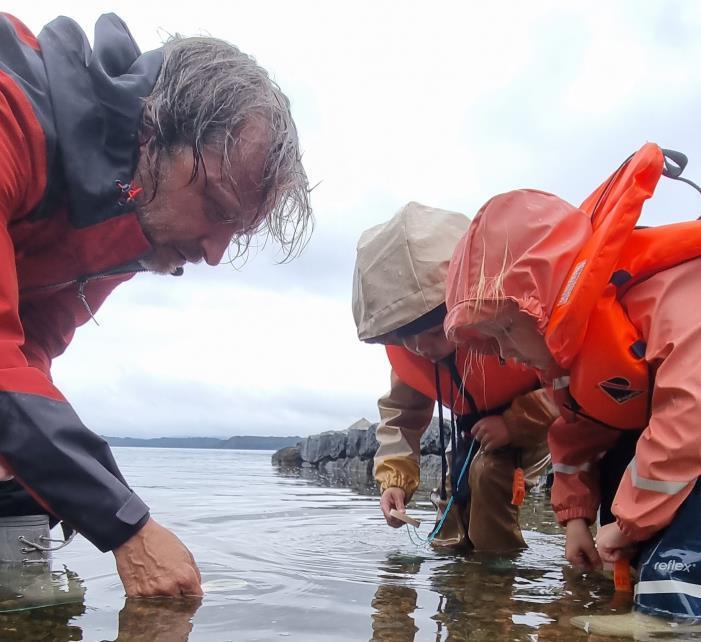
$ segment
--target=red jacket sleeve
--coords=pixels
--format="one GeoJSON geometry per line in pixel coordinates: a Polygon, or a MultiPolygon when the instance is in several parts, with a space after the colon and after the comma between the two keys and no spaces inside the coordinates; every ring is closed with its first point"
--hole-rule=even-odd
{"type": "Polygon", "coordinates": [[[9,229],[12,221],[25,215],[37,204],[44,190],[46,169],[43,134],[27,98],[9,76],[0,71],[0,455],[22,485],[48,510],[78,530],[103,551],[115,548],[131,537],[148,520],[148,508],[127,485],[118,468],[106,443],[85,427],[43,370],[48,366],[49,353],[35,342],[27,345],[27,353],[35,366],[29,365],[23,348],[25,336],[19,310],[19,298],[14,248],[9,229]]]}
{"type": "Polygon", "coordinates": [[[548,435],[548,443],[552,458],[554,477],[551,498],[556,517],[559,523],[563,524],[572,519],[582,518],[591,523],[595,521],[600,502],[600,492],[598,466],[600,460],[608,449],[612,447],[620,435],[615,431],[608,429],[586,420],[568,423],[560,416],[551,426],[548,435]]]}
{"type": "Polygon", "coordinates": [[[624,299],[630,318],[640,327],[646,343],[646,358],[654,375],[651,415],[648,425],[637,442],[635,456],[622,478],[612,509],[622,531],[637,541],[646,540],[669,524],[701,474],[701,307],[697,304],[701,258],[659,273],[632,289],[624,299]]]}

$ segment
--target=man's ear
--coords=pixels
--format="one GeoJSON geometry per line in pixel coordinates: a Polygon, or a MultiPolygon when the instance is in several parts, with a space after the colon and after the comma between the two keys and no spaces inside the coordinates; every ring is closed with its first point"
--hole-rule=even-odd
{"type": "Polygon", "coordinates": [[[154,130],[152,126],[146,123],[142,123],[138,135],[138,145],[140,148],[154,143],[154,130]]]}

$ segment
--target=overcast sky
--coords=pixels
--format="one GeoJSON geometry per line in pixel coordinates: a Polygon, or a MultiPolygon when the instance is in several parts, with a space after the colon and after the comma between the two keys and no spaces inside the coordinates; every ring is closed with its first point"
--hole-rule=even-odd
{"type": "MultiPolygon", "coordinates": [[[[322,182],[312,196],[318,226],[304,255],[291,264],[277,265],[268,253],[252,257],[243,268],[195,266],[181,278],[141,275],[117,289],[97,314],[100,326],[91,323],[79,330],[67,353],[54,363],[54,379],[90,428],[103,434],[126,436],[196,435],[225,437],[236,434],[301,435],[345,427],[362,416],[376,420],[376,399],[388,387],[388,369],[382,348],[358,343],[349,305],[355,244],[363,229],[388,219],[409,199],[471,215],[493,194],[518,187],[538,187],[578,203],[628,155],[648,140],[688,153],[688,176],[701,181],[701,69],[701,2],[683,2],[352,2],[168,2],[9,2],[3,8],[23,20],[35,33],[59,11],[75,19],[90,36],[98,14],[114,10],[126,21],[142,50],[154,49],[168,33],[209,34],[229,40],[258,59],[289,96],[300,133],[310,183],[322,182]]],[[[701,197],[683,184],[664,184],[643,218],[650,225],[701,215],[701,197]]]]}

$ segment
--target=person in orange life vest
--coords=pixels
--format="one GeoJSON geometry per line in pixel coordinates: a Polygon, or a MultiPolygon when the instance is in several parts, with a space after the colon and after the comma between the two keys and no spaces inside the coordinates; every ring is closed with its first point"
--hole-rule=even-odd
{"type": "Polygon", "coordinates": [[[289,251],[301,246],[310,214],[307,184],[288,100],[261,67],[231,44],[212,38],[173,38],[162,48],[142,54],[123,21],[112,13],[99,17],[92,49],[77,23],[63,16],[49,23],[36,38],[18,19],[0,13],[0,371],[0,518],[43,513],[81,533],[103,552],[111,551],[128,596],[201,594],[200,575],[191,553],[173,533],[158,524],[122,475],[106,442],[86,427],[51,380],[51,363],[69,346],[77,327],[87,323],[114,288],[141,271],[180,275],[186,262],[218,264],[231,244],[242,251],[253,233],[266,230],[289,251]]]}
{"type": "Polygon", "coordinates": [[[520,463],[525,471],[526,486],[530,487],[549,463],[545,434],[557,411],[542,390],[538,390],[535,372],[512,365],[502,366],[495,357],[478,361],[446,340],[442,327],[447,266],[454,247],[470,222],[464,215],[410,202],[390,220],[363,233],[358,243],[353,288],[353,311],[360,341],[385,344],[391,367],[391,390],[379,400],[380,423],[376,432],[379,445],[375,458],[374,473],[382,491],[381,509],[389,525],[396,528],[402,524],[390,515],[390,509],[403,510],[419,484],[420,438],[430,424],[436,402],[449,408],[459,421],[452,429],[451,476],[444,459],[444,485],[435,501],[442,516],[449,490],[457,499],[434,545],[470,545],[482,551],[511,551],[525,546],[518,522],[518,508],[512,504],[514,469],[520,463]],[[481,444],[469,471],[469,492],[463,483],[456,489],[460,466],[472,438],[481,444]]]}
{"type": "MultiPolygon", "coordinates": [[[[649,392],[650,411],[626,421],[626,402],[636,399],[649,403],[621,378],[600,379],[583,392],[578,380],[587,381],[587,371],[570,371],[556,360],[546,339],[559,306],[566,304],[588,262],[577,257],[593,235],[591,212],[575,207],[553,195],[533,190],[518,190],[494,197],[483,206],[454,253],[448,278],[446,332],[452,340],[485,353],[499,352],[503,357],[536,367],[559,403],[563,416],[552,425],[549,438],[555,476],[551,499],[559,522],[567,526],[566,557],[570,562],[587,570],[629,555],[630,547],[652,537],[670,524],[701,473],[701,448],[697,430],[701,396],[701,308],[695,305],[701,259],[696,258],[650,274],[626,290],[622,297],[600,297],[601,306],[614,300],[641,339],[643,350],[639,359],[652,381],[649,392]],[[635,455],[622,476],[611,508],[615,521],[599,529],[596,548],[589,529],[600,505],[598,461],[621,440],[622,430],[611,429],[615,421],[619,428],[644,429],[635,446],[635,455]],[[604,395],[599,403],[580,406],[584,393],[604,395]]],[[[597,364],[617,369],[616,358],[600,347],[614,331],[612,323],[600,328],[589,315],[589,332],[577,355],[593,371],[597,364]]],[[[643,249],[633,244],[634,236],[623,244],[633,254],[643,249]]],[[[641,177],[629,181],[633,189],[640,189],[641,177]]],[[[660,257],[667,251],[657,244],[660,257]]],[[[590,265],[605,255],[602,250],[590,265]]],[[[624,343],[633,351],[637,343],[624,343]]],[[[603,278],[613,278],[610,271],[603,278]]]]}

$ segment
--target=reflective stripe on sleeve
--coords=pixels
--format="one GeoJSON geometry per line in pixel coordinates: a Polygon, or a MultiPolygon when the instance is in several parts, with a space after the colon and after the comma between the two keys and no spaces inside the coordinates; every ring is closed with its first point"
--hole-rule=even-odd
{"type": "Polygon", "coordinates": [[[561,376],[553,379],[552,384],[554,390],[564,389],[568,387],[570,382],[570,376],[561,376]]]}
{"type": "Polygon", "coordinates": [[[553,471],[565,474],[575,474],[579,472],[585,472],[590,470],[593,464],[602,459],[606,453],[606,451],[602,451],[595,456],[592,461],[583,463],[578,465],[570,465],[562,463],[553,463],[552,465],[553,471]]]}
{"type": "Polygon", "coordinates": [[[637,467],[635,458],[633,458],[628,467],[630,473],[633,486],[642,490],[657,492],[669,495],[674,495],[678,493],[690,484],[695,479],[684,481],[668,481],[656,480],[640,476],[637,471],[637,467]]]}
{"type": "Polygon", "coordinates": [[[580,465],[570,465],[559,463],[553,463],[552,466],[554,472],[565,474],[575,474],[579,472],[585,472],[591,470],[591,463],[587,462],[580,465]]]}

